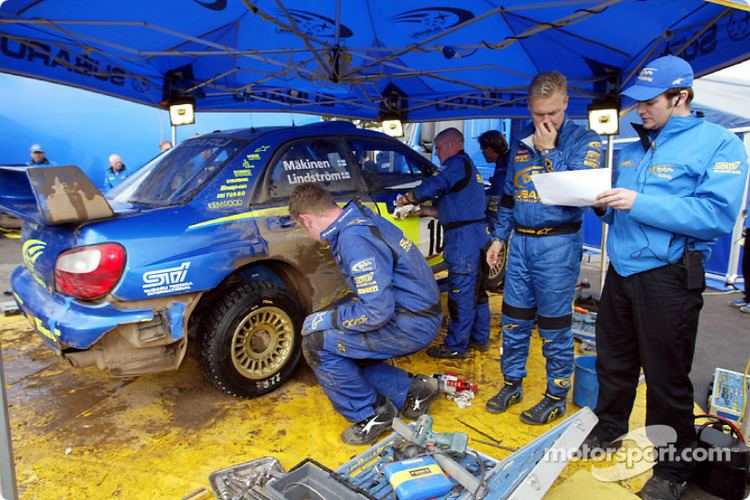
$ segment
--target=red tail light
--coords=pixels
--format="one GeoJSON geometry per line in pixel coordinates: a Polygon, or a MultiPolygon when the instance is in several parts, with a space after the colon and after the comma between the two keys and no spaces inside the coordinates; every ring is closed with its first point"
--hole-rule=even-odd
{"type": "Polygon", "coordinates": [[[111,291],[121,277],[125,263],[125,250],[121,245],[113,243],[106,243],[72,249],[62,253],[58,256],[55,267],[55,284],[58,292],[81,299],[94,299],[102,296],[111,291]]]}

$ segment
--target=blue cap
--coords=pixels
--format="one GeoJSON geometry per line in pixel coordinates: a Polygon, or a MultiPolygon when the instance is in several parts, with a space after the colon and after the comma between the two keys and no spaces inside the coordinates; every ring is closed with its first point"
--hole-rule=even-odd
{"type": "Polygon", "coordinates": [[[694,77],[692,69],[688,62],[676,56],[668,55],[654,60],[640,71],[635,83],[620,93],[637,101],[647,101],[673,88],[685,88],[692,87],[694,77]]]}

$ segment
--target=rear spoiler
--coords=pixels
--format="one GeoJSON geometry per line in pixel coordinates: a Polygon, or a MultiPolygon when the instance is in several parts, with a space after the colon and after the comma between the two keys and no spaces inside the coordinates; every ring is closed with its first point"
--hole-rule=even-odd
{"type": "Polygon", "coordinates": [[[0,209],[25,221],[49,225],[76,223],[113,217],[114,213],[111,207],[100,191],[95,187],[87,176],[76,166],[52,166],[36,167],[14,166],[0,166],[0,209]]]}

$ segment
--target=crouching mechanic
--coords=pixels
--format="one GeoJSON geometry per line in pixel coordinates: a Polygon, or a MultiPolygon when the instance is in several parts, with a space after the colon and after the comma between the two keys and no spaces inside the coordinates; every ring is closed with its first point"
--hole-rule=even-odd
{"type": "Polygon", "coordinates": [[[303,353],[336,410],[354,424],[343,432],[342,438],[346,443],[356,445],[370,443],[390,428],[400,409],[405,417],[415,419],[428,411],[430,403],[440,394],[437,379],[422,375],[411,376],[407,372],[384,362],[393,357],[412,353],[427,347],[437,334],[442,320],[439,291],[431,269],[418,249],[398,228],[355,201],[348,203],[343,209],[337,206],[331,194],[319,184],[306,183],[296,187],[290,198],[289,213],[313,240],[328,242],[336,263],[353,292],[353,299],[337,304],[335,308],[310,314],[303,324],[303,353]]]}
{"type": "Polygon", "coordinates": [[[504,378],[504,387],[486,403],[487,412],[500,413],[523,399],[522,381],[525,376],[532,328],[535,320],[543,343],[542,351],[546,359],[547,388],[543,398],[538,404],[521,413],[521,421],[530,424],[544,424],[562,416],[566,409],[565,400],[574,366],[573,339],[571,329],[573,296],[580,269],[582,250],[581,224],[583,208],[542,204],[533,185],[532,174],[598,168],[600,164],[601,142],[597,134],[564,119],[568,103],[566,79],[559,71],[538,74],[529,85],[528,104],[533,124],[511,147],[509,165],[498,217],[487,257],[489,266],[496,266],[499,255],[512,230],[513,234],[506,270],[501,322],[503,342],[501,368],[504,378]]]}
{"type": "Polygon", "coordinates": [[[448,301],[450,320],[444,344],[429,347],[426,354],[438,358],[465,358],[469,345],[480,351],[487,351],[490,331],[490,311],[485,287],[489,270],[485,262],[484,253],[489,243],[489,237],[485,212],[486,206],[483,180],[470,158],[463,150],[464,138],[462,133],[453,127],[439,133],[434,140],[435,152],[442,165],[437,175],[427,178],[415,189],[397,197],[396,203],[400,206],[436,199],[437,207],[422,207],[420,216],[438,217],[444,229],[444,258],[448,267],[449,296],[448,301]]]}

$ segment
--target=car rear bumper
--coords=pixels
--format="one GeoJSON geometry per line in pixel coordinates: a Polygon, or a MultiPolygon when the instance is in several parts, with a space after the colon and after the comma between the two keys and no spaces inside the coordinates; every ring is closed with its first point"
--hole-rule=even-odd
{"type": "Polygon", "coordinates": [[[125,310],[117,308],[108,303],[98,304],[89,304],[77,301],[73,298],[49,291],[34,279],[22,265],[12,273],[11,282],[14,297],[20,309],[36,331],[49,347],[59,352],[66,347],[72,347],[78,349],[88,349],[107,333],[122,324],[146,322],[154,320],[154,312],[153,308],[129,309],[125,310]]]}

